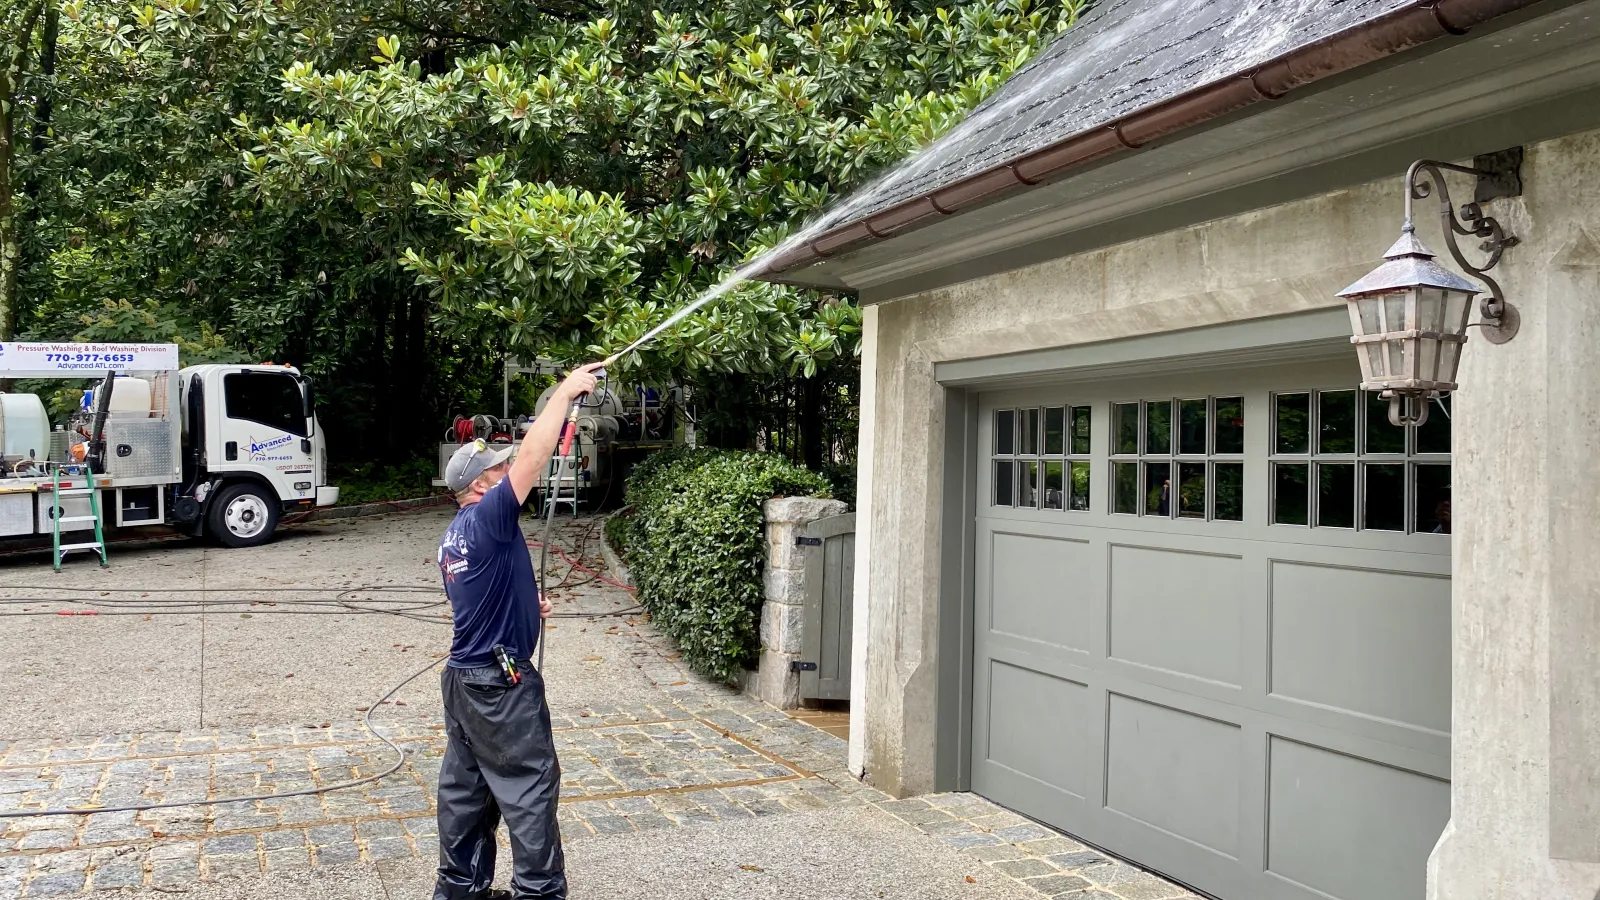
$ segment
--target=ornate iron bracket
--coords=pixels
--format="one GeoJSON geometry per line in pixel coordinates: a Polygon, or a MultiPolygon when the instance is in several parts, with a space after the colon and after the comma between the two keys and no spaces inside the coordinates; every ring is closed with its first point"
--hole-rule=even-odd
{"type": "Polygon", "coordinates": [[[1518,238],[1505,232],[1498,219],[1484,214],[1480,202],[1463,204],[1458,214],[1451,200],[1443,172],[1448,171],[1477,176],[1481,181],[1500,178],[1503,173],[1423,159],[1411,164],[1406,177],[1405,221],[1409,226],[1413,221],[1413,201],[1430,198],[1437,191],[1442,228],[1448,250],[1457,264],[1489,287],[1489,294],[1480,300],[1480,327],[1485,338],[1493,344],[1502,344],[1514,337],[1520,325],[1520,317],[1514,307],[1507,303],[1500,284],[1486,273],[1497,265],[1505,250],[1518,244],[1518,238]],[[1481,265],[1475,265],[1466,259],[1458,243],[1457,236],[1482,238],[1478,249],[1488,257],[1481,265]]]}

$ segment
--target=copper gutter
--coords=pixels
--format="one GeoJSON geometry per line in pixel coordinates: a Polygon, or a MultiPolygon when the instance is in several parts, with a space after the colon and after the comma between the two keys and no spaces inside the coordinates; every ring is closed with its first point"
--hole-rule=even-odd
{"type": "Polygon", "coordinates": [[[1298,48],[1239,76],[1213,83],[1059,141],[1024,156],[891,206],[862,220],[844,224],[767,261],[752,277],[761,279],[880,241],[999,197],[1024,190],[1091,162],[1135,150],[1151,141],[1168,136],[1260,102],[1279,99],[1290,91],[1445,37],[1460,34],[1487,21],[1534,5],[1541,0],[1426,0],[1321,40],[1298,48]]]}

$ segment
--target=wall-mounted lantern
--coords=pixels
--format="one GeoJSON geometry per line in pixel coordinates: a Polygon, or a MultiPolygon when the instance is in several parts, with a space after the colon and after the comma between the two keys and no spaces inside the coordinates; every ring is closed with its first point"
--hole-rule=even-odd
{"type": "MultiPolygon", "coordinates": [[[[1446,244],[1456,263],[1490,287],[1478,306],[1484,338],[1498,345],[1514,337],[1520,321],[1515,309],[1507,303],[1497,282],[1485,274],[1497,264],[1504,250],[1517,242],[1493,218],[1483,215],[1484,181],[1505,185],[1505,172],[1422,160],[1411,165],[1406,178],[1405,218],[1401,234],[1379,267],[1338,294],[1347,301],[1363,376],[1362,389],[1377,392],[1390,401],[1389,418],[1394,425],[1420,425],[1428,419],[1428,399],[1456,389],[1456,375],[1473,299],[1485,291],[1434,261],[1434,254],[1415,236],[1412,201],[1438,194],[1446,244]],[[1481,180],[1476,201],[1463,206],[1458,219],[1441,170],[1472,174],[1481,180]],[[1462,256],[1455,236],[1469,235],[1484,239],[1479,248],[1490,255],[1483,265],[1475,267],[1462,256]]],[[[1520,192],[1520,183],[1512,169],[1513,193],[1520,192]]],[[[1516,150],[1511,165],[1520,162],[1521,152],[1516,150]]],[[[1509,153],[1488,159],[1506,159],[1509,153]]]]}

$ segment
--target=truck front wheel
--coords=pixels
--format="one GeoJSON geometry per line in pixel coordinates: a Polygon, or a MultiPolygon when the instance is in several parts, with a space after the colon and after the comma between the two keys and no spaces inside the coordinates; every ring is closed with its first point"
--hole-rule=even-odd
{"type": "Polygon", "coordinates": [[[227,547],[250,547],[264,543],[272,537],[278,521],[278,504],[275,498],[269,497],[264,488],[248,483],[228,486],[213,500],[209,513],[209,531],[216,540],[227,547]]]}

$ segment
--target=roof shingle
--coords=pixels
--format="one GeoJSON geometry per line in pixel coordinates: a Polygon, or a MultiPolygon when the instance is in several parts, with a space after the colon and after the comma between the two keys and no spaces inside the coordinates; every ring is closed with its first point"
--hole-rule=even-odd
{"type": "Polygon", "coordinates": [[[1102,0],[958,125],[919,154],[859,190],[831,210],[810,230],[815,234],[853,223],[880,211],[1202,87],[1245,74],[1278,57],[1414,4],[1416,0],[1102,0]]]}

